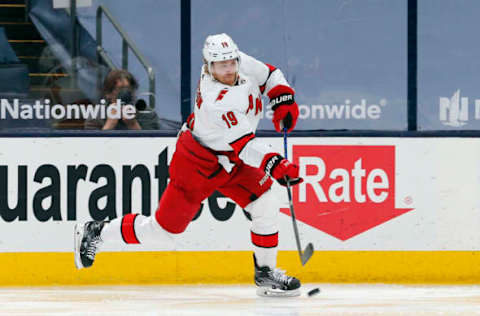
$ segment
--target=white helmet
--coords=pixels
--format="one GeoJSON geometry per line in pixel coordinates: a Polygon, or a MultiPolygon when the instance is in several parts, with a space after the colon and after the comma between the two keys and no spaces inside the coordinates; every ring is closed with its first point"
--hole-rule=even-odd
{"type": "Polygon", "coordinates": [[[223,33],[208,36],[205,41],[202,53],[203,53],[203,57],[207,63],[209,72],[211,73],[211,66],[212,62],[222,61],[226,60],[237,59],[237,73],[239,68],[240,58],[239,49],[233,40],[227,34],[223,33]]]}

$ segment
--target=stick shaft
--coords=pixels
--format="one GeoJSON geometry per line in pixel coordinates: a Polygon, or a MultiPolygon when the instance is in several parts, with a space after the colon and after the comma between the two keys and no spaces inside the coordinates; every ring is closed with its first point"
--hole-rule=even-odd
{"type": "Polygon", "coordinates": [[[301,244],[300,241],[299,235],[296,218],[293,206],[293,205],[290,186],[287,180],[287,190],[288,194],[290,211],[292,219],[292,223],[297,247],[301,261],[303,262],[302,256],[303,257],[301,244]]]}
{"type": "MultiPolygon", "coordinates": [[[[298,251],[301,260],[303,265],[303,256],[298,229],[295,213],[294,211],[292,195],[290,185],[288,180],[286,181],[287,185],[286,188],[287,190],[289,202],[290,211],[292,219],[292,223],[295,237],[298,251]]],[[[287,135],[285,127],[283,131],[284,133],[284,149],[285,159],[288,159],[287,140],[287,135]]]]}

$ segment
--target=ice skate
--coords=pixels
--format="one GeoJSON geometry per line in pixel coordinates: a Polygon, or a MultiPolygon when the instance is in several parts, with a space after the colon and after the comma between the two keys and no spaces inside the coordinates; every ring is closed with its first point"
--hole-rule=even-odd
{"type": "Polygon", "coordinates": [[[86,268],[90,267],[93,263],[97,252],[99,247],[103,242],[100,236],[100,233],[104,226],[106,222],[91,221],[84,224],[76,224],[74,230],[74,254],[75,264],[77,269],[86,268]]]}
{"type": "Polygon", "coordinates": [[[301,285],[300,281],[297,278],[286,275],[284,271],[277,269],[272,270],[269,266],[258,267],[255,256],[254,255],[255,273],[255,282],[258,287],[257,291],[257,295],[261,296],[272,297],[292,297],[301,295],[299,289],[301,285]]]}

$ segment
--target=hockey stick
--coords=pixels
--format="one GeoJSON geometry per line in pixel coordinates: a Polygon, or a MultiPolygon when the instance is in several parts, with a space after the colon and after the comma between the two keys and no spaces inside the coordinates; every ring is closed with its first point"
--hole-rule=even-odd
{"type": "MultiPolygon", "coordinates": [[[[292,196],[290,184],[287,178],[286,181],[286,187],[288,195],[290,211],[291,215],[294,232],[295,237],[298,251],[299,255],[302,265],[306,264],[313,254],[314,250],[312,243],[308,243],[307,246],[303,252],[302,251],[296,218],[293,205],[292,196]]],[[[287,142],[287,129],[285,128],[283,129],[284,139],[284,149],[285,159],[288,159],[287,142]]]]}

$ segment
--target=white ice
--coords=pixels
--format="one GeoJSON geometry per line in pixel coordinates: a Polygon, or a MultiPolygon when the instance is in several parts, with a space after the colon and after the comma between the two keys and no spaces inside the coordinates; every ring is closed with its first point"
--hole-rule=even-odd
{"type": "Polygon", "coordinates": [[[101,286],[67,287],[0,288],[0,315],[127,315],[131,316],[178,315],[262,315],[266,316],[337,315],[480,315],[480,286],[420,286],[381,285],[307,284],[303,286],[302,296],[295,298],[262,298],[256,296],[254,286],[248,285],[138,286],[101,286]],[[321,292],[316,296],[308,297],[305,292],[319,286],[321,292]]]}

